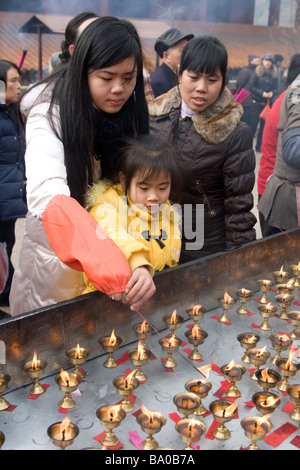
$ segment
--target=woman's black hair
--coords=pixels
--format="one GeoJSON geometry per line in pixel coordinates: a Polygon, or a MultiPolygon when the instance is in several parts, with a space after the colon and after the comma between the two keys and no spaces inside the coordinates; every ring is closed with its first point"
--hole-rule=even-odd
{"type": "Polygon", "coordinates": [[[213,36],[199,36],[191,39],[186,45],[183,50],[181,57],[179,71],[179,77],[186,70],[196,73],[205,73],[209,75],[214,75],[219,68],[223,79],[222,86],[222,90],[224,89],[226,82],[227,67],[228,61],[228,56],[227,51],[223,43],[217,38],[213,36]]]}
{"type": "Polygon", "coordinates": [[[80,204],[84,206],[84,200],[87,189],[93,183],[95,155],[101,160],[102,177],[113,179],[113,174],[117,175],[119,170],[116,158],[121,139],[149,133],[149,115],[144,93],[142,50],[140,39],[134,26],[129,21],[108,16],[95,19],[83,31],[76,42],[70,62],[63,68],[50,77],[44,80],[52,90],[52,95],[48,115],[54,131],[63,144],[68,183],[71,194],[80,204]],[[88,83],[88,74],[97,69],[114,65],[129,57],[133,57],[137,68],[137,77],[134,91],[120,111],[114,114],[107,114],[96,109],[92,101],[88,83]],[[54,115],[54,106],[59,104],[60,122],[60,129],[58,130],[54,115]]]}
{"type": "Polygon", "coordinates": [[[181,185],[181,177],[177,163],[176,154],[176,150],[172,143],[162,139],[158,136],[150,134],[138,136],[134,139],[127,139],[121,158],[121,162],[120,169],[125,178],[125,191],[126,193],[134,176],[139,173],[144,182],[149,182],[155,179],[161,173],[169,173],[171,177],[171,191],[174,195],[175,191],[179,197],[181,185]]]}
{"type": "Polygon", "coordinates": [[[8,60],[2,60],[1,58],[0,63],[0,80],[4,82],[6,86],[7,78],[7,72],[10,68],[14,68],[18,73],[20,76],[20,70],[16,64],[8,60]]]}
{"type": "MultiPolygon", "coordinates": [[[[21,74],[19,67],[13,62],[8,60],[2,60],[1,58],[0,63],[0,81],[3,81],[7,86],[7,72],[10,68],[14,68],[18,73],[20,76],[21,74]]],[[[19,123],[19,124],[23,125],[18,103],[11,103],[9,106],[10,109],[14,120],[16,125],[19,123]]]]}
{"type": "Polygon", "coordinates": [[[64,63],[66,63],[70,60],[71,56],[69,49],[70,45],[74,45],[77,39],[78,35],[78,29],[85,20],[92,18],[96,18],[99,16],[93,12],[81,12],[70,20],[67,25],[65,31],[65,38],[61,44],[61,51],[62,51],[59,55],[60,60],[64,63]]]}

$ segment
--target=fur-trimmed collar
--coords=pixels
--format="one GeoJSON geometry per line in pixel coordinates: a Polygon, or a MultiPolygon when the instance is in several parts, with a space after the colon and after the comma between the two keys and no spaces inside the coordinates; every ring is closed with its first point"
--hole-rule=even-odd
{"type": "MultiPolygon", "coordinates": [[[[221,95],[215,103],[202,112],[194,114],[192,118],[193,123],[196,130],[206,141],[212,144],[217,144],[225,141],[232,133],[240,121],[243,111],[241,104],[237,103],[228,88],[225,88],[221,95]]],[[[163,95],[157,97],[154,101],[149,104],[149,112],[151,116],[158,117],[162,117],[168,114],[174,109],[180,108],[182,99],[180,93],[180,87],[176,86],[163,95]]]]}
{"type": "Polygon", "coordinates": [[[263,65],[261,64],[260,64],[256,67],[255,72],[258,77],[262,77],[264,74],[265,73],[269,73],[272,77],[273,78],[277,78],[278,76],[278,72],[277,68],[273,65],[272,66],[270,69],[265,69],[263,65]]]}

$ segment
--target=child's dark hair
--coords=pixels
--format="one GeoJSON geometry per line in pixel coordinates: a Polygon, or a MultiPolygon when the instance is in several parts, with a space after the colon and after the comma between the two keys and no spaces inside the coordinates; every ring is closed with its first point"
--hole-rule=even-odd
{"type": "Polygon", "coordinates": [[[143,173],[143,178],[144,182],[153,180],[162,172],[170,173],[171,177],[171,193],[176,194],[179,198],[181,183],[181,179],[176,159],[176,149],[170,141],[162,140],[159,136],[146,134],[148,135],[141,135],[133,139],[127,139],[123,153],[121,157],[121,164],[120,169],[125,177],[125,191],[126,193],[133,177],[139,172],[143,173]]]}
{"type": "Polygon", "coordinates": [[[227,70],[228,56],[227,51],[223,43],[217,38],[213,36],[199,36],[190,40],[184,48],[181,57],[179,72],[180,77],[185,69],[186,70],[196,73],[205,73],[212,76],[219,69],[223,78],[222,89],[225,87],[227,70]]]}

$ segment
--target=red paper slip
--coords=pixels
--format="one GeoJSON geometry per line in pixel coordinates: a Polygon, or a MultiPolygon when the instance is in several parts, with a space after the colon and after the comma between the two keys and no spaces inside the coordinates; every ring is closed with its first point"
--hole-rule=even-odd
{"type": "Polygon", "coordinates": [[[277,447],[284,441],[292,434],[297,431],[298,431],[299,428],[288,422],[283,425],[274,431],[264,438],[264,442],[265,442],[273,447],[277,447]]]}
{"type": "Polygon", "coordinates": [[[300,436],[298,435],[294,437],[290,442],[290,444],[294,445],[295,447],[300,448],[300,436]]]}

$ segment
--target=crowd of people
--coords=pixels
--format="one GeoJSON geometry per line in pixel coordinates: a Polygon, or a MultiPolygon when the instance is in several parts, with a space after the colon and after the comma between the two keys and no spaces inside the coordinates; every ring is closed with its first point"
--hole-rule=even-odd
{"type": "Polygon", "coordinates": [[[282,69],[283,56],[251,54],[237,79],[237,90],[248,90],[248,97],[240,104],[226,85],[228,57],[225,45],[217,37],[181,33],[177,28],[170,28],[159,37],[154,45],[158,60],[155,68],[143,48],[138,33],[130,21],[109,16],[101,17],[91,12],[84,12],[72,19],[67,26],[61,51],[53,56],[49,75],[20,96],[20,69],[9,61],[0,60],[0,158],[1,162],[0,213],[0,242],[6,242],[9,268],[0,306],[10,306],[11,315],[17,315],[89,292],[98,290],[138,311],[155,293],[155,272],[212,254],[235,248],[256,239],[256,218],[253,213],[256,157],[253,146],[256,136],[256,150],[262,152],[258,183],[260,220],[263,236],[298,226],[300,218],[300,174],[297,150],[299,135],[299,102],[294,99],[297,94],[300,55],[294,55],[287,70],[282,69]],[[17,266],[11,264],[11,254],[15,241],[15,220],[26,216],[24,237],[17,266]],[[267,117],[261,114],[269,109],[267,117]]]}

